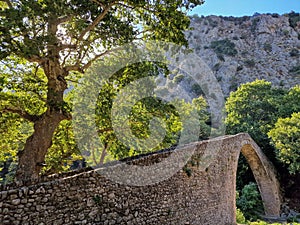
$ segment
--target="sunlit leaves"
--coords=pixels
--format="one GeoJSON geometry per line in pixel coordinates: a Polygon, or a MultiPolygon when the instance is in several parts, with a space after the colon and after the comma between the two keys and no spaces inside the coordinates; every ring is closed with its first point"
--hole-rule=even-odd
{"type": "Polygon", "coordinates": [[[239,87],[237,91],[233,92],[227,100],[226,105],[226,110],[228,114],[227,119],[226,117],[227,132],[231,134],[242,132],[246,132],[250,134],[255,141],[263,147],[268,143],[268,139],[266,134],[272,126],[276,121],[278,117],[278,101],[280,102],[286,92],[283,90],[273,88],[270,82],[268,82],[261,80],[257,80],[250,83],[244,84],[239,87]]]}
{"type": "Polygon", "coordinates": [[[265,152],[269,158],[274,159],[274,157],[288,166],[291,173],[294,173],[300,170],[299,151],[299,114],[300,110],[299,106],[300,96],[300,92],[299,85],[287,90],[272,87],[271,83],[265,81],[257,80],[253,82],[241,85],[236,92],[232,92],[226,103],[226,110],[228,114],[226,119],[227,131],[228,133],[233,134],[240,132],[248,132],[251,136],[265,152]],[[273,146],[271,145],[271,139],[272,139],[273,146]]]}
{"type": "Polygon", "coordinates": [[[293,113],[291,117],[285,118],[279,118],[274,127],[268,134],[272,141],[278,151],[277,153],[279,160],[287,164],[291,173],[295,173],[300,171],[300,112],[298,113],[293,113]]]}

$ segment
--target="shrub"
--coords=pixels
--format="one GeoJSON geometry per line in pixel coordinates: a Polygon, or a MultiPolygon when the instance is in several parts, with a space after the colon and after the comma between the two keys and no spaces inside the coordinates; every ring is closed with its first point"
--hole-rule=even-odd
{"type": "Polygon", "coordinates": [[[287,30],[283,30],[283,34],[286,36],[290,35],[289,34],[289,31],[287,30]]]}
{"type": "Polygon", "coordinates": [[[288,14],[290,26],[294,28],[298,25],[297,24],[300,20],[300,14],[298,13],[292,12],[288,14]]]}
{"type": "Polygon", "coordinates": [[[294,48],[294,49],[291,50],[290,55],[292,57],[297,57],[299,54],[299,50],[294,48]]]}
{"type": "Polygon", "coordinates": [[[298,66],[295,66],[288,71],[291,73],[292,73],[300,75],[300,65],[296,65],[298,66]]]}
{"type": "Polygon", "coordinates": [[[191,88],[191,91],[197,95],[198,96],[203,95],[204,94],[202,89],[200,85],[196,83],[194,83],[191,88]]]}
{"type": "Polygon", "coordinates": [[[245,224],[246,222],[246,220],[241,210],[237,208],[236,211],[236,222],[239,224],[245,224]]]}
{"type": "Polygon", "coordinates": [[[243,70],[243,66],[241,65],[240,64],[237,68],[237,71],[239,71],[243,70]]]}
{"type": "Polygon", "coordinates": [[[183,74],[179,74],[174,77],[174,82],[178,84],[179,83],[184,79],[184,75],[183,74]]]}
{"type": "Polygon", "coordinates": [[[187,175],[189,177],[193,176],[192,175],[192,169],[186,166],[185,167],[184,165],[183,170],[187,175]]]}
{"type": "Polygon", "coordinates": [[[200,23],[201,22],[201,18],[196,14],[195,14],[190,17],[190,18],[197,23],[200,23]]]}
{"type": "Polygon", "coordinates": [[[225,40],[213,41],[211,42],[210,47],[210,48],[214,50],[215,53],[221,55],[223,54],[231,56],[235,56],[238,52],[235,48],[235,44],[228,39],[223,39],[225,40]]]}
{"type": "Polygon", "coordinates": [[[245,65],[249,67],[254,67],[255,65],[255,61],[252,59],[248,59],[244,61],[245,65]]]}
{"type": "Polygon", "coordinates": [[[251,28],[250,29],[252,33],[254,33],[260,20],[259,18],[254,18],[252,22],[251,28]]]}
{"type": "Polygon", "coordinates": [[[263,47],[265,51],[270,52],[272,51],[272,45],[269,43],[265,43],[263,47]]]}
{"type": "Polygon", "coordinates": [[[209,25],[213,27],[213,28],[218,26],[218,22],[209,17],[208,18],[209,25]]]}
{"type": "Polygon", "coordinates": [[[237,199],[237,206],[243,213],[246,219],[251,220],[256,220],[259,218],[259,214],[263,213],[263,208],[262,201],[260,197],[260,193],[258,191],[257,186],[256,184],[251,182],[247,185],[245,185],[241,192],[241,196],[237,199]]]}
{"type": "Polygon", "coordinates": [[[279,14],[277,13],[273,13],[271,16],[274,18],[279,18],[279,14]]]}

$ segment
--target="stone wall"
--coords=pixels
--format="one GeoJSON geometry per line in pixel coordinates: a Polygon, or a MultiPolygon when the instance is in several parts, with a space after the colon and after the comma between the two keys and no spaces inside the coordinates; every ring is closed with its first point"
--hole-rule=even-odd
{"type": "MultiPolygon", "coordinates": [[[[113,167],[115,172],[121,172],[123,163],[117,163],[106,168],[49,178],[41,183],[24,186],[18,186],[14,185],[2,187],[0,194],[0,224],[6,225],[19,224],[25,225],[30,224],[64,224],[152,224],[192,224],[196,225],[207,224],[215,224],[224,225],[235,224],[235,188],[237,163],[240,152],[256,152],[255,157],[248,156],[249,162],[262,162],[257,164],[260,168],[252,167],[255,169],[268,171],[257,176],[264,176],[257,181],[266,180],[270,186],[266,187],[266,184],[260,185],[260,189],[266,196],[262,198],[270,200],[273,207],[266,203],[266,214],[278,214],[280,206],[279,187],[272,166],[266,160],[258,147],[246,133],[233,136],[227,136],[208,141],[193,143],[181,149],[181,153],[193,152],[192,156],[184,167],[168,178],[152,184],[133,186],[123,183],[118,183],[111,180],[103,170],[111,172],[113,167]]],[[[163,160],[167,162],[173,152],[161,152],[132,160],[126,163],[140,167],[152,165],[163,160]]],[[[159,171],[150,176],[155,176],[165,171],[159,171]]],[[[174,167],[174,159],[171,164],[164,167],[174,167]]]]}

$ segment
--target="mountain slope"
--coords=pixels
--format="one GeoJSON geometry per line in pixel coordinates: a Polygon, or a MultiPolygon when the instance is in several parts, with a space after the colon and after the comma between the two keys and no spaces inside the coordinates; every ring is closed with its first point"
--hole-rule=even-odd
{"type": "Polygon", "coordinates": [[[190,47],[194,49],[195,53],[201,57],[213,71],[219,82],[225,95],[236,89],[240,84],[252,81],[256,79],[264,79],[271,82],[277,86],[282,86],[288,88],[300,83],[300,17],[298,13],[292,13],[283,15],[273,14],[258,14],[251,17],[246,16],[241,18],[210,16],[201,18],[196,16],[191,17],[191,26],[192,30],[186,32],[190,47]]]}

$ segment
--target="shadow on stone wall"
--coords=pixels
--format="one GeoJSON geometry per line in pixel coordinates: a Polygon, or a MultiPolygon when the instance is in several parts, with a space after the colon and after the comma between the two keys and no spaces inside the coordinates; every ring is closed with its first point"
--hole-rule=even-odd
{"type": "Polygon", "coordinates": [[[259,187],[264,204],[266,215],[279,215],[281,201],[278,182],[276,178],[276,173],[274,168],[248,134],[240,134],[221,137],[207,141],[192,143],[177,150],[164,151],[112,164],[104,168],[100,168],[95,170],[76,172],[44,178],[42,182],[29,185],[15,184],[1,187],[0,198],[0,224],[64,224],[171,224],[235,224],[235,195],[237,165],[240,152],[245,156],[252,170],[259,187]],[[145,185],[130,185],[125,182],[116,182],[111,178],[124,173],[124,165],[132,165],[146,170],[149,166],[158,164],[164,161],[164,169],[158,170],[151,174],[132,178],[134,182],[143,181],[145,185]],[[186,164],[166,179],[151,183],[152,179],[160,174],[163,176],[171,168],[176,168],[175,163],[182,163],[182,156],[192,152],[186,164]],[[180,155],[177,161],[169,161],[170,155],[180,155]]]}

